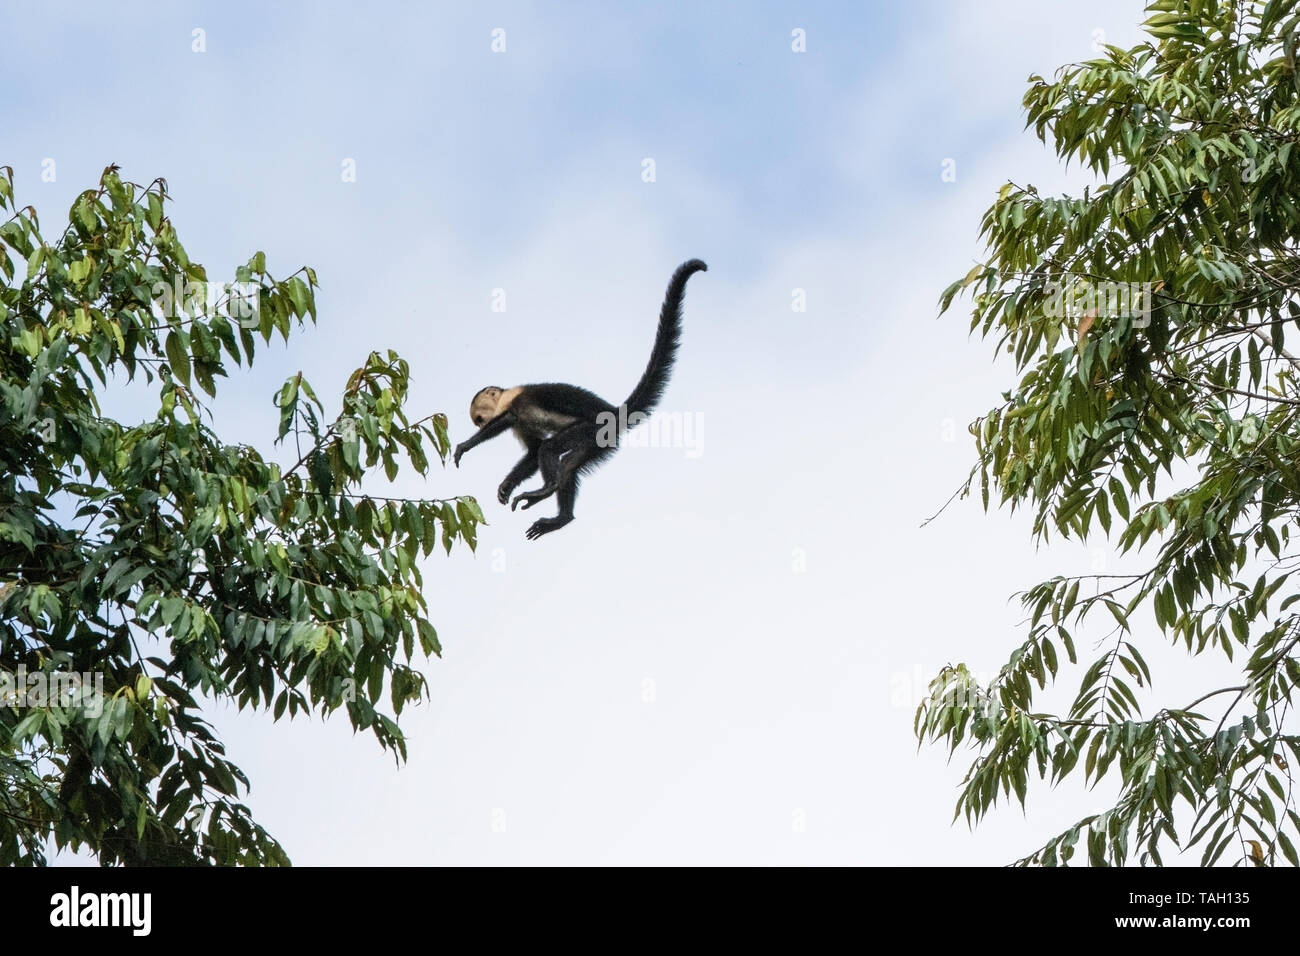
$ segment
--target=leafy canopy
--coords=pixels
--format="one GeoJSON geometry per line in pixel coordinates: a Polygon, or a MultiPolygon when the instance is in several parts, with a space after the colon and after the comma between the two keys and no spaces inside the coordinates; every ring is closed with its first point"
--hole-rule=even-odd
{"type": "Polygon", "coordinates": [[[1077,161],[1106,181],[1079,196],[1045,197],[1030,186],[1005,185],[982,221],[989,257],[942,294],[942,311],[964,290],[974,297],[972,328],[1014,357],[1021,378],[996,407],[972,425],[979,457],[965,490],[978,483],[982,500],[1032,508],[1035,536],[1103,537],[1144,560],[1140,574],[1052,578],[1023,593],[1029,632],[988,686],[980,686],[965,665],[944,669],[917,714],[918,736],[976,749],[958,799],[957,814],[975,821],[1012,793],[1023,805],[1030,779],[1112,781],[1119,796],[1020,861],[1048,865],[1069,861],[1082,840],[1091,864],[1160,863],[1169,849],[1198,849],[1201,863],[1298,864],[1294,773],[1300,757],[1292,710],[1299,681],[1300,595],[1289,581],[1300,556],[1291,544],[1300,515],[1300,359],[1288,344],[1300,323],[1300,75],[1297,71],[1298,1],[1161,0],[1148,6],[1147,42],[1063,69],[1052,81],[1033,76],[1024,99],[1029,126],[1066,161],[1077,161]],[[1219,654],[1240,671],[1240,681],[1188,700],[1154,701],[1151,671],[1140,652],[1160,635],[1195,658],[1219,654]],[[1101,655],[1087,662],[1068,711],[1039,712],[1034,699],[1079,655],[1075,631],[1104,624],[1101,655]]]}
{"type": "Polygon", "coordinates": [[[421,589],[420,557],[460,539],[473,548],[482,513],[472,498],[424,501],[379,498],[359,491],[364,476],[380,464],[391,480],[403,461],[422,476],[429,468],[427,444],[444,460],[450,447],[442,414],[412,422],[404,411],[410,369],[395,353],[372,353],[346,384],[340,416],[327,424],[323,406],[302,374],[293,375],[273,397],[281,441],[293,436],[295,465],[283,467],[250,447],[223,442],[213,430],[208,402],[229,370],[252,363],[258,346],[315,320],[316,276],[309,267],[275,280],[260,252],[236,270],[235,283],[209,284],[203,266],[189,260],[167,216],[166,183],[128,184],[112,167],[72,205],[68,225],[54,241],[43,238],[35,209],[15,205],[11,169],[0,173],[0,384],[0,679],[8,678],[9,701],[0,701],[0,864],[42,864],[47,844],[92,852],[101,863],[287,864],[286,853],[238,800],[248,783],[202,717],[201,699],[227,699],[280,716],[345,709],[351,722],[404,759],[405,742],[394,716],[425,693],[425,679],[410,666],[416,652],[441,652],[421,589]],[[139,423],[115,421],[101,411],[98,392],[138,378],[157,389],[157,412],[139,423]],[[72,673],[88,675],[80,691],[54,694],[51,679],[72,673]]]}

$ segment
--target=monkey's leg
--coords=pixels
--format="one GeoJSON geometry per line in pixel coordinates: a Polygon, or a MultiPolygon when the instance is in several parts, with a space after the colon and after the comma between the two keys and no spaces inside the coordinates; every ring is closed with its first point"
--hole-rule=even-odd
{"type": "Polygon", "coordinates": [[[579,475],[574,469],[562,483],[558,492],[559,513],[555,517],[539,519],[525,531],[527,539],[532,540],[563,527],[575,519],[573,511],[576,498],[579,475]]]}
{"type": "Polygon", "coordinates": [[[520,483],[530,477],[538,471],[540,464],[540,460],[538,452],[542,442],[538,441],[529,441],[527,445],[527,452],[512,469],[499,486],[497,496],[499,503],[504,505],[509,503],[511,494],[520,483]]]}
{"type": "Polygon", "coordinates": [[[522,503],[524,510],[554,494],[559,490],[567,473],[576,469],[586,457],[585,452],[588,446],[594,444],[595,431],[584,422],[563,430],[542,443],[538,453],[538,459],[544,482],[542,487],[516,496],[511,504],[513,511],[522,503]]]}

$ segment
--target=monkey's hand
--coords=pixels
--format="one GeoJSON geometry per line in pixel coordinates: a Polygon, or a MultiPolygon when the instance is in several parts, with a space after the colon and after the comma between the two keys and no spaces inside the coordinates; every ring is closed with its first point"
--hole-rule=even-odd
{"type": "Polygon", "coordinates": [[[500,504],[505,505],[509,503],[510,497],[516,486],[516,485],[507,480],[502,482],[498,489],[497,498],[500,504]]]}
{"type": "Polygon", "coordinates": [[[464,443],[462,443],[457,445],[454,451],[453,458],[454,465],[458,468],[462,456],[467,450],[464,443]]]}
{"type": "Polygon", "coordinates": [[[514,511],[522,504],[523,510],[526,510],[549,496],[554,492],[544,488],[533,492],[526,492],[516,496],[511,504],[511,510],[514,511]]]}

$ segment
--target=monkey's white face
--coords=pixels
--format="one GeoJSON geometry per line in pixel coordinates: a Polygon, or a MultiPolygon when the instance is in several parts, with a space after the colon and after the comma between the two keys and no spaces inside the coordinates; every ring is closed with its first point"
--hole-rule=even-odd
{"type": "Polygon", "coordinates": [[[470,415],[475,427],[481,427],[497,415],[502,391],[499,387],[486,387],[478,392],[473,398],[470,408],[470,415]]]}

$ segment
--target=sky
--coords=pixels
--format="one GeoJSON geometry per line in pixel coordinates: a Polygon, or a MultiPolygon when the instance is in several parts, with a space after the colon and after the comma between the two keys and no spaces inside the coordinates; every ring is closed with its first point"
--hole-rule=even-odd
{"type": "MultiPolygon", "coordinates": [[[[1105,804],[1107,787],[1032,785],[1026,810],[1007,804],[974,829],[950,821],[968,755],[915,744],[912,715],[937,669],[959,661],[990,677],[1025,635],[1014,593],[1050,576],[1128,567],[1105,540],[1034,547],[1026,519],[960,500],[922,529],[965,478],[975,457],[967,426],[1015,383],[1013,370],[968,330],[963,307],[936,318],[938,293],[979,259],[979,217],[1008,179],[1056,192],[1087,183],[1024,130],[1026,77],[1094,56],[1094,43],[1135,44],[1143,14],[1138,0],[907,3],[245,3],[6,4],[0,8],[0,163],[14,166],[17,201],[36,205],[48,233],[109,162],[136,183],[166,177],[173,220],[189,254],[218,280],[260,248],[277,276],[311,264],[320,278],[319,322],[224,381],[215,407],[218,432],[270,451],[278,418],[270,398],[287,376],[302,371],[335,414],[344,381],[372,349],[395,349],[412,363],[412,417],[446,411],[455,441],[469,436],[468,401],[482,385],[567,380],[619,401],[644,368],[667,276],[689,257],[710,264],[688,284],[682,352],[662,407],[691,423],[691,447],[628,447],[583,484],[573,525],[533,543],[523,537],[533,519],[497,505],[494,490],[519,453],[508,438],[482,446],[453,467],[366,486],[389,496],[477,495],[489,519],[477,546],[425,561],[425,592],[445,653],[424,662],[431,699],[402,715],[411,759],[401,766],[344,718],[284,721],[214,703],[208,713],[253,785],[246,801],[299,865],[1006,864],[1105,804]]],[[[1215,685],[1150,630],[1143,654],[1172,669],[1158,700],[1215,685]]],[[[146,416],[151,396],[125,389],[108,398],[119,418],[146,416]]]]}

